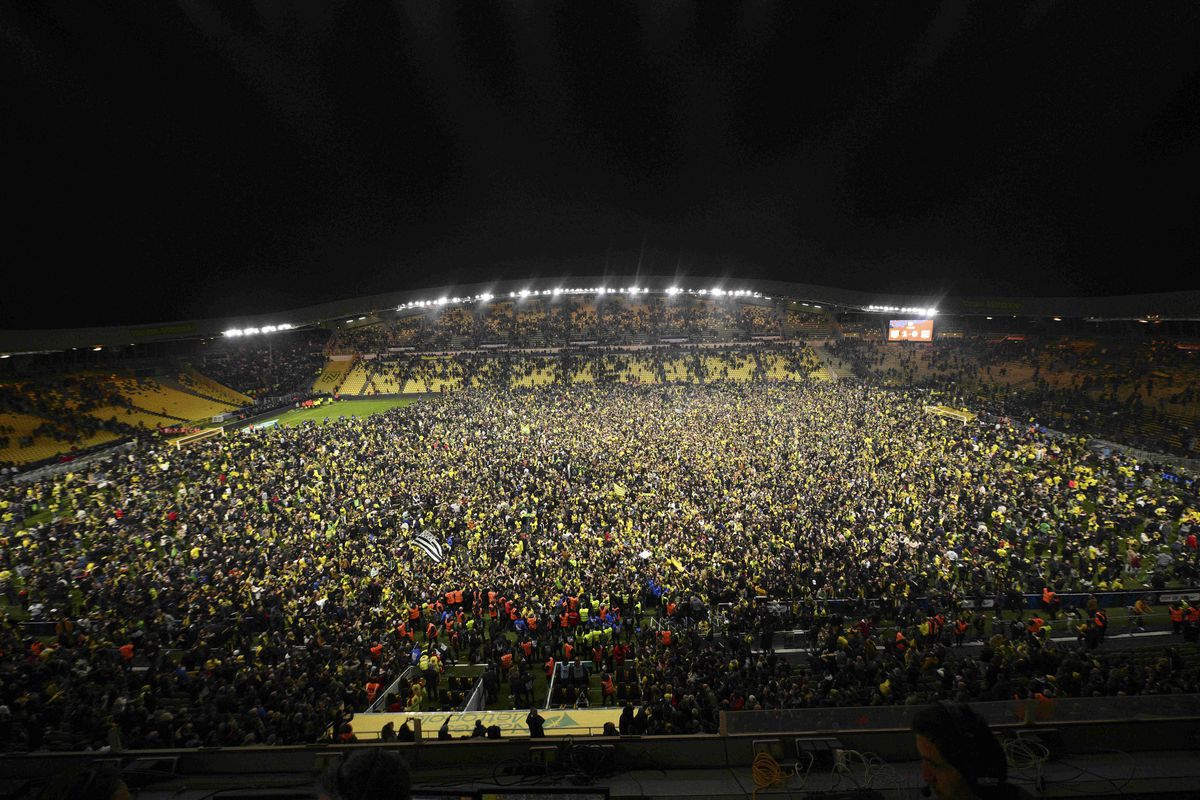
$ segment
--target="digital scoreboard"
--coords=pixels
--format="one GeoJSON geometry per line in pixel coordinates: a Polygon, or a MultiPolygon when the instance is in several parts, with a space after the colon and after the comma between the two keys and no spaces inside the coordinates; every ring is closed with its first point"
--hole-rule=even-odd
{"type": "Polygon", "coordinates": [[[890,320],[887,332],[887,342],[903,342],[907,341],[931,343],[933,339],[933,319],[909,319],[907,320],[890,320]]]}

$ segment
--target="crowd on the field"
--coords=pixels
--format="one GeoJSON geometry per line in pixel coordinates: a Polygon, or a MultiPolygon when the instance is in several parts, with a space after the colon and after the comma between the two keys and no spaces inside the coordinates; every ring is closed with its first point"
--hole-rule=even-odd
{"type": "MultiPolygon", "coordinates": [[[[989,698],[1051,692],[1075,694],[1196,690],[1195,664],[1179,657],[1132,675],[1114,658],[1064,651],[1041,641],[1058,620],[989,642],[986,656],[954,657],[953,635],[967,597],[1195,583],[1197,484],[1175,482],[1120,456],[1100,456],[1074,440],[1048,439],[1024,424],[961,423],[924,413],[928,396],[858,382],[679,386],[557,386],[526,392],[473,389],[384,414],[228,436],[181,450],[150,444],[68,475],[0,488],[0,596],[54,629],[39,639],[9,615],[0,629],[0,747],[7,750],[293,743],[352,736],[350,714],[364,709],[409,665],[420,675],[386,705],[407,710],[437,708],[439,661],[483,660],[493,665],[494,682],[523,695],[528,672],[559,669],[567,682],[592,663],[593,683],[631,667],[645,733],[712,731],[719,710],[906,702],[935,695],[989,698]],[[783,598],[812,639],[813,662],[797,670],[772,654],[765,598],[783,598]],[[419,533],[439,543],[440,562],[415,543],[419,533]],[[826,602],[836,597],[855,602],[853,619],[826,602]],[[55,519],[21,526],[26,517],[48,509],[55,519]]],[[[1070,622],[1084,642],[1099,642],[1097,617],[1070,622]]]]}
{"type": "Polygon", "coordinates": [[[444,383],[450,391],[465,387],[511,389],[537,384],[616,383],[703,383],[727,380],[770,380],[804,378],[822,366],[812,349],[801,344],[768,342],[749,346],[724,346],[708,348],[689,346],[648,347],[637,349],[599,347],[532,353],[506,351],[466,353],[444,356],[405,354],[368,360],[364,394],[395,394],[417,385],[417,391],[439,391],[444,383]]]}

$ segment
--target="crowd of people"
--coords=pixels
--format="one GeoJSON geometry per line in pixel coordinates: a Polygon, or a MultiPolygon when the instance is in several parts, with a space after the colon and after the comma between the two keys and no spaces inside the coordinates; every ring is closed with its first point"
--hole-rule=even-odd
{"type": "Polygon", "coordinates": [[[437,356],[410,354],[368,360],[363,394],[398,394],[408,387],[410,391],[438,391],[443,384],[450,389],[473,388],[512,389],[543,382],[567,386],[579,383],[703,383],[733,379],[758,380],[803,378],[822,366],[813,350],[801,344],[768,342],[749,346],[698,347],[692,346],[645,347],[636,349],[597,347],[565,349],[554,352],[479,352],[437,356]]]}
{"type": "MultiPolygon", "coordinates": [[[[106,432],[122,437],[146,434],[146,428],[128,422],[123,417],[136,408],[114,383],[94,375],[60,375],[0,384],[0,415],[5,412],[36,417],[41,421],[35,426],[18,431],[14,425],[0,424],[0,451],[32,446],[37,440],[49,439],[68,446],[106,432]]],[[[0,459],[0,468],[8,470],[16,467],[16,462],[6,462],[0,459]]]]}
{"type": "Polygon", "coordinates": [[[1200,415],[1196,386],[1200,383],[1200,350],[1181,348],[1174,342],[1140,341],[1101,342],[1059,337],[977,335],[937,339],[932,345],[900,346],[883,342],[877,332],[832,343],[829,352],[862,378],[878,379],[898,385],[931,387],[954,397],[957,402],[1023,418],[1033,417],[1058,430],[1103,437],[1146,450],[1195,457],[1200,451],[1195,422],[1200,415]]]}
{"type": "Polygon", "coordinates": [[[194,365],[206,376],[255,399],[289,394],[298,390],[309,388],[325,363],[323,346],[329,334],[325,331],[316,330],[271,334],[261,338],[222,340],[197,354],[194,365]]]}
{"type": "MultiPolygon", "coordinates": [[[[645,733],[711,731],[721,710],[907,702],[939,695],[988,699],[1046,691],[1050,675],[1061,694],[1196,690],[1195,662],[1169,658],[1144,672],[1122,673],[1119,660],[1059,652],[1038,631],[999,633],[987,656],[956,658],[943,633],[957,622],[963,599],[1048,588],[1060,592],[1195,581],[1197,483],[1175,481],[1120,455],[1101,456],[1077,440],[1047,438],[1030,426],[997,419],[964,424],[925,413],[928,394],[849,382],[715,383],[692,386],[561,385],[533,391],[475,388],[378,415],[267,429],[204,441],[182,451],[152,443],[67,475],[0,487],[0,591],[11,610],[0,627],[0,749],[15,750],[299,743],[349,734],[350,716],[421,658],[480,658],[505,667],[514,693],[525,672],[598,655],[597,672],[628,664],[636,670],[645,733]],[[813,660],[798,668],[771,652],[769,599],[782,598],[812,633],[813,660]],[[17,608],[53,628],[53,635],[36,637],[17,620],[17,608]],[[834,598],[856,602],[854,619],[834,610],[834,598]],[[438,542],[440,559],[416,544],[418,536],[438,542]]],[[[416,709],[439,688],[418,683],[416,709]]],[[[412,711],[412,695],[388,701],[412,711]]]]}
{"type": "Polygon", "coordinates": [[[729,298],[722,299],[639,297],[612,296],[594,300],[532,297],[518,301],[500,300],[479,306],[436,308],[339,331],[333,348],[340,352],[380,353],[391,347],[409,347],[419,350],[460,349],[489,344],[504,344],[516,347],[564,346],[573,341],[594,341],[612,345],[648,341],[658,337],[672,338],[736,340],[755,335],[781,335],[808,322],[812,315],[783,312],[772,305],[742,302],[729,298]]]}

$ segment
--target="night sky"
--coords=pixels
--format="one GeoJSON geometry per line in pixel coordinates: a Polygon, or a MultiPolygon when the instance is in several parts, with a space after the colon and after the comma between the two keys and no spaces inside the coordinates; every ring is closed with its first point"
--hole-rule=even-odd
{"type": "Polygon", "coordinates": [[[492,279],[583,274],[660,274],[748,276],[881,291],[1000,295],[1088,295],[1200,289],[1200,3],[862,3],[510,2],[96,1],[0,4],[0,154],[6,198],[0,328],[134,323],[271,311],[380,292],[492,279]]]}

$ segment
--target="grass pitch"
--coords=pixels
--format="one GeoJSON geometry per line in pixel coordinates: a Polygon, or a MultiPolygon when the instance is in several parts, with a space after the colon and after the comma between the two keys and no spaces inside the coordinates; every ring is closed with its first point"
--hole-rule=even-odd
{"type": "Polygon", "coordinates": [[[413,398],[390,398],[382,399],[344,400],[304,409],[289,411],[278,417],[278,425],[294,426],[307,421],[313,421],[323,425],[327,419],[331,420],[349,417],[364,417],[397,408],[404,407],[417,401],[413,398]]]}

